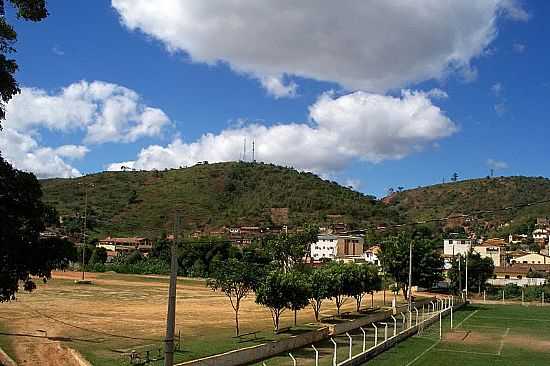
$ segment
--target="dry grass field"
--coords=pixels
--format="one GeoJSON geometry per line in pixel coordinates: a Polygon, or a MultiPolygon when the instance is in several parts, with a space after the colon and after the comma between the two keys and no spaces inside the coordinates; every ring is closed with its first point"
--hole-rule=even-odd
{"type": "MultiPolygon", "coordinates": [[[[21,292],[15,302],[0,305],[0,345],[21,365],[77,365],[71,351],[76,350],[94,365],[125,365],[129,363],[127,354],[132,350],[143,352],[150,350],[155,356],[162,345],[166,317],[168,278],[161,276],[143,276],[108,273],[100,274],[87,274],[87,278],[93,280],[93,285],[75,285],[74,280],[80,278],[80,273],[70,272],[56,272],[47,284],[40,284],[37,290],[31,294],[21,292]]],[[[241,332],[259,331],[257,340],[244,341],[234,338],[234,313],[226,297],[207,288],[204,280],[180,278],[178,282],[177,295],[177,323],[176,330],[181,332],[182,351],[175,356],[178,361],[187,360],[251,345],[280,337],[289,337],[288,333],[275,336],[272,331],[271,317],[268,310],[254,303],[254,296],[250,295],[243,303],[240,313],[241,332]]],[[[298,313],[299,328],[293,332],[315,327],[313,312],[308,308],[298,313]]],[[[322,309],[323,316],[335,314],[334,304],[327,300],[322,309]]],[[[287,312],[283,317],[281,327],[293,325],[293,313],[287,312]]],[[[375,306],[382,305],[382,293],[375,295],[375,306]]],[[[354,304],[351,300],[345,305],[346,310],[353,310],[354,304]]],[[[365,306],[370,306],[370,295],[365,301],[365,306]]]]}

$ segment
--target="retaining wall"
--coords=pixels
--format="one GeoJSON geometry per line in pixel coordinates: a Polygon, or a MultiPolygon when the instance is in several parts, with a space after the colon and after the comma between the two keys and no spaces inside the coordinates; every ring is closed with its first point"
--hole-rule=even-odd
{"type": "Polygon", "coordinates": [[[232,351],[182,363],[177,364],[176,366],[212,366],[216,365],[233,366],[259,361],[263,359],[271,357],[277,354],[306,346],[310,344],[318,342],[330,336],[328,326],[320,329],[302,334],[278,341],[271,342],[232,351]]]}

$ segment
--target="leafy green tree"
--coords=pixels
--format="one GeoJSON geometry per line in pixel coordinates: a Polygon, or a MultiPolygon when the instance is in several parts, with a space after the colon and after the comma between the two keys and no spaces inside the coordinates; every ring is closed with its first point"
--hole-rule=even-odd
{"type": "Polygon", "coordinates": [[[330,297],[334,299],[337,310],[337,314],[340,315],[340,310],[348,298],[347,292],[347,288],[349,288],[349,284],[348,282],[353,275],[350,265],[345,264],[337,262],[332,262],[326,265],[328,271],[331,278],[330,287],[330,297]]]}
{"type": "Polygon", "coordinates": [[[346,273],[347,277],[345,281],[345,291],[347,296],[352,297],[356,300],[356,311],[359,312],[361,307],[362,300],[365,294],[369,293],[374,296],[374,292],[380,290],[382,287],[382,280],[378,273],[378,269],[376,266],[367,264],[350,264],[350,268],[346,273]]]}
{"type": "Polygon", "coordinates": [[[46,218],[49,211],[42,201],[42,193],[40,185],[33,174],[20,171],[14,168],[0,156],[0,302],[8,301],[14,299],[19,287],[19,282],[23,281],[23,289],[30,291],[36,287],[31,276],[50,278],[52,269],[63,267],[72,256],[72,246],[66,241],[58,239],[40,239],[40,233],[45,227],[46,218]]]}
{"type": "MultiPolygon", "coordinates": [[[[5,15],[5,0],[0,0],[0,99],[0,121],[5,119],[6,103],[15,95],[20,92],[15,76],[18,66],[15,60],[8,57],[7,55],[15,53],[16,50],[14,46],[17,39],[17,34],[13,27],[7,21],[5,15]]],[[[17,13],[18,18],[35,22],[39,21],[47,17],[48,13],[46,7],[45,0],[10,0],[9,2],[13,5],[17,13]]]]}
{"type": "Polygon", "coordinates": [[[91,257],[89,261],[89,263],[93,265],[98,264],[104,264],[107,260],[107,251],[105,248],[101,247],[95,247],[93,251],[91,257]]]}
{"type": "Polygon", "coordinates": [[[311,292],[307,278],[307,276],[304,272],[292,271],[287,274],[287,285],[289,288],[289,298],[288,305],[290,310],[294,311],[294,325],[297,326],[297,312],[305,308],[309,304],[309,300],[311,292]]]}
{"type": "MultiPolygon", "coordinates": [[[[471,252],[468,255],[468,291],[476,291],[479,293],[486,289],[487,280],[493,277],[495,267],[491,258],[482,258],[479,253],[471,252]]],[[[466,283],[466,262],[464,257],[460,256],[456,256],[451,262],[451,267],[448,272],[447,276],[449,277],[451,284],[451,290],[455,293],[459,293],[459,285],[461,282],[464,287],[466,283]],[[459,273],[459,261],[461,261],[460,265],[461,269],[459,273]]]]}
{"type": "Polygon", "coordinates": [[[430,288],[438,281],[442,279],[443,261],[434,244],[430,239],[414,239],[410,233],[402,232],[383,241],[380,254],[380,258],[385,272],[391,276],[403,291],[403,295],[407,300],[408,296],[409,260],[409,246],[412,242],[413,247],[412,264],[412,280],[413,284],[423,287],[430,288]]]}
{"type": "Polygon", "coordinates": [[[319,268],[313,269],[308,278],[309,284],[310,293],[310,297],[309,301],[312,308],[314,312],[315,320],[319,323],[320,317],[320,312],[322,304],[325,300],[331,298],[332,288],[332,280],[331,275],[326,266],[324,266],[319,268]]]}
{"type": "Polygon", "coordinates": [[[301,263],[304,257],[309,253],[310,245],[317,241],[318,233],[318,228],[313,226],[306,226],[303,232],[288,234],[281,234],[267,241],[267,249],[270,254],[279,267],[286,271],[290,270],[294,264],[301,263]]]}
{"type": "Polygon", "coordinates": [[[266,307],[270,310],[275,332],[279,331],[280,316],[289,306],[290,294],[291,289],[286,273],[279,271],[274,271],[269,273],[262,283],[259,286],[256,291],[256,303],[260,304],[266,307]]]}
{"type": "Polygon", "coordinates": [[[256,287],[258,279],[258,271],[256,266],[238,260],[234,258],[230,258],[226,262],[218,263],[215,271],[211,274],[211,278],[207,282],[207,286],[215,291],[220,290],[229,298],[231,305],[235,313],[235,323],[236,335],[239,335],[239,311],[242,299],[244,298],[256,287]]]}

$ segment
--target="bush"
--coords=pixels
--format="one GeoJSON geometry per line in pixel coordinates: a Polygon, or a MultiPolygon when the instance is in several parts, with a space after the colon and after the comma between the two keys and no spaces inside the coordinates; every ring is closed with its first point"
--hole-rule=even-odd
{"type": "Polygon", "coordinates": [[[504,292],[505,298],[514,298],[521,297],[522,290],[521,289],[518,285],[514,284],[508,284],[503,288],[504,292]]]}

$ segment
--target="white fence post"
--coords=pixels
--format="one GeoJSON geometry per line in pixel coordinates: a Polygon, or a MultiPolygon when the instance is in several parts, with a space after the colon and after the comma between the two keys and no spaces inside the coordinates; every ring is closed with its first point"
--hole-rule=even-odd
{"type": "Polygon", "coordinates": [[[378,343],[378,328],[374,323],[372,324],[375,330],[374,345],[376,346],[378,343]]]}
{"type": "Polygon", "coordinates": [[[402,318],[403,316],[402,322],[403,320],[403,330],[405,330],[406,324],[406,317],[404,313],[402,312],[401,311],[402,318]]]}
{"type": "Polygon", "coordinates": [[[422,308],[422,321],[426,320],[425,319],[425,306],[423,303],[422,308]]]}
{"type": "Polygon", "coordinates": [[[361,330],[363,334],[363,344],[362,351],[365,352],[366,348],[366,330],[365,332],[364,328],[360,327],[361,330]]]}
{"type": "Polygon", "coordinates": [[[418,321],[419,313],[417,308],[415,306],[414,309],[416,313],[415,325],[418,325],[418,321]]]}
{"type": "Polygon", "coordinates": [[[409,328],[413,327],[412,326],[412,312],[409,308],[408,312],[409,316],[409,328]]]}
{"type": "Polygon", "coordinates": [[[453,328],[453,308],[451,305],[450,310],[450,327],[452,331],[453,328]]]}
{"type": "Polygon", "coordinates": [[[544,296],[545,298],[544,287],[542,290],[542,300],[541,305],[544,306],[544,296]]]}
{"type": "Polygon", "coordinates": [[[346,334],[349,340],[349,358],[347,359],[351,360],[352,356],[352,341],[353,341],[351,336],[348,332],[344,333],[346,334]]]}
{"type": "Polygon", "coordinates": [[[483,300],[485,304],[486,302],[486,290],[484,290],[483,295],[483,300]]]}
{"type": "Polygon", "coordinates": [[[333,364],[333,366],[337,366],[337,343],[333,340],[335,339],[331,338],[330,339],[334,346],[333,364]]]}
{"type": "Polygon", "coordinates": [[[522,287],[522,305],[524,305],[524,290],[522,287]]]}
{"type": "Polygon", "coordinates": [[[442,339],[442,312],[439,312],[439,327],[440,339],[442,339]]]}
{"type": "Polygon", "coordinates": [[[293,366],[296,366],[296,360],[292,354],[290,353],[287,354],[291,357],[291,358],[293,362],[293,366]]]}
{"type": "Polygon", "coordinates": [[[505,293],[503,289],[502,291],[502,299],[503,305],[505,302],[505,293]]]}
{"type": "Polygon", "coordinates": [[[393,319],[393,327],[394,325],[393,329],[394,328],[393,332],[393,336],[396,336],[397,326],[396,327],[397,321],[396,319],[392,314],[391,318],[393,319]]]}
{"type": "Polygon", "coordinates": [[[319,352],[313,344],[312,347],[315,352],[315,366],[319,366],[319,352]]]}

